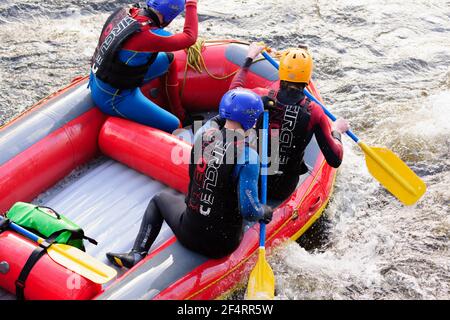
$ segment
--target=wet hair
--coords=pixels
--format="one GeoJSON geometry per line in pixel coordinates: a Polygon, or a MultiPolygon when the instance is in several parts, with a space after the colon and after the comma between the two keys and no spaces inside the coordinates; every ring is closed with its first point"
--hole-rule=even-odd
{"type": "Polygon", "coordinates": [[[303,92],[306,85],[306,83],[299,83],[295,82],[281,81],[280,85],[280,89],[277,94],[277,98],[278,102],[279,102],[286,105],[291,105],[296,104],[304,98],[304,92],[303,92]]]}

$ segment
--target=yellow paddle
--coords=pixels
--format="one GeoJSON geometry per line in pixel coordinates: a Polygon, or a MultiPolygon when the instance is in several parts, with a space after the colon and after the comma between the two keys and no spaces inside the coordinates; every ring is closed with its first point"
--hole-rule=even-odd
{"type": "MultiPolygon", "coordinates": [[[[373,147],[368,146],[349,130],[345,133],[359,145],[365,154],[366,164],[370,173],[376,179],[390,192],[405,205],[412,205],[418,201],[426,191],[426,185],[400,158],[387,148],[373,147]]],[[[326,114],[332,121],[336,121],[336,117],[328,111],[324,105],[317,99],[305,88],[305,95],[311,100],[320,105],[326,114]]],[[[279,68],[278,63],[266,52],[261,53],[274,67],[279,68]]]]}
{"type": "MultiPolygon", "coordinates": [[[[93,257],[75,247],[63,244],[54,243],[46,250],[51,259],[70,270],[88,279],[95,283],[102,284],[106,283],[115,278],[117,274],[116,270],[104,264],[93,257]]],[[[9,226],[11,229],[31,240],[40,244],[44,242],[45,240],[16,224],[11,222],[9,226]]],[[[0,222],[5,219],[0,216],[0,222]]]]}
{"type": "MultiPolygon", "coordinates": [[[[265,249],[265,245],[266,225],[262,220],[260,223],[260,243],[258,260],[250,275],[246,293],[245,299],[250,300],[271,300],[274,298],[275,284],[275,279],[274,274],[270,266],[266,260],[265,249]]],[[[264,111],[263,120],[262,151],[262,168],[263,168],[261,180],[261,186],[262,190],[261,201],[265,205],[267,201],[267,167],[268,159],[267,161],[268,139],[268,126],[269,120],[268,111],[264,111]]]]}
{"type": "MultiPolygon", "coordinates": [[[[405,205],[413,205],[419,200],[426,191],[426,185],[401,159],[390,150],[386,148],[376,147],[369,146],[360,140],[353,132],[349,130],[345,133],[360,146],[364,153],[367,167],[372,176],[376,179],[390,192],[405,205]]],[[[337,119],[311,94],[305,88],[305,93],[307,97],[321,106],[326,114],[333,122],[337,119]]]]}

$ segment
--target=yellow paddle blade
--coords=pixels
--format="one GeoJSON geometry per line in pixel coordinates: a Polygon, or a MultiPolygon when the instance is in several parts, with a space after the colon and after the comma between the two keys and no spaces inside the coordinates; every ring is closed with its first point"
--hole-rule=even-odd
{"type": "Polygon", "coordinates": [[[259,254],[257,263],[250,275],[246,293],[245,298],[247,300],[271,300],[274,298],[275,286],[275,279],[273,271],[270,266],[266,260],[264,247],[259,247],[259,254]]]}
{"type": "Polygon", "coordinates": [[[104,264],[93,257],[75,247],[63,244],[53,244],[47,251],[50,257],[57,263],[97,284],[104,284],[115,278],[117,274],[116,270],[104,264]]]}
{"type": "Polygon", "coordinates": [[[405,205],[412,205],[418,201],[426,191],[426,185],[400,158],[391,151],[389,149],[376,147],[370,147],[360,141],[358,143],[366,155],[366,162],[369,172],[389,191],[405,205]]]}

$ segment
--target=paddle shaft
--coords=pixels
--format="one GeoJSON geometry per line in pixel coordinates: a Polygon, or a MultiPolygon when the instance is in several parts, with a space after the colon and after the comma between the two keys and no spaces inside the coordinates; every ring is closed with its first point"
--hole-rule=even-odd
{"type": "MultiPolygon", "coordinates": [[[[10,221],[9,228],[18,233],[31,240],[35,242],[41,243],[43,241],[39,242],[39,240],[43,238],[41,238],[27,230],[20,226],[10,221]]],[[[1,216],[0,217],[0,221],[3,221],[5,218],[1,216]]]]}
{"type": "MultiPolygon", "coordinates": [[[[262,164],[261,187],[261,203],[266,205],[267,201],[267,178],[268,156],[268,138],[269,116],[268,111],[264,111],[263,116],[263,121],[262,144],[262,164]]],[[[266,229],[266,225],[264,222],[260,222],[260,247],[265,247],[266,229]]]]}
{"type": "MultiPolygon", "coordinates": [[[[370,158],[383,167],[383,169],[396,179],[397,182],[405,189],[412,194],[418,194],[411,186],[406,179],[405,179],[392,168],[386,165],[383,165],[384,161],[381,157],[376,154],[371,148],[364,143],[349,129],[346,133],[349,137],[359,145],[366,155],[370,156],[370,158]]],[[[336,121],[336,117],[323,106],[323,104],[319,101],[311,94],[305,88],[304,93],[308,98],[316,103],[321,106],[325,113],[332,121],[336,121]]]]}
{"type": "MultiPolygon", "coordinates": [[[[368,157],[376,163],[400,185],[404,189],[412,195],[418,196],[421,191],[414,188],[410,181],[396,171],[393,167],[386,162],[374,149],[368,146],[363,142],[350,130],[346,131],[346,133],[351,139],[359,145],[364,152],[367,157],[368,157]]],[[[305,88],[304,92],[307,97],[321,107],[326,115],[333,121],[337,120],[335,116],[315,97],[305,88]]],[[[279,65],[267,52],[263,51],[262,54],[275,68],[279,69],[279,65]]],[[[399,158],[397,162],[403,164],[399,158]]],[[[417,179],[409,177],[411,178],[409,180],[417,179]]],[[[418,182],[420,180],[417,176],[418,182]]]]}
{"type": "MultiPolygon", "coordinates": [[[[274,298],[275,286],[275,280],[273,272],[270,266],[266,261],[265,252],[266,224],[262,221],[260,223],[260,246],[258,252],[258,259],[255,266],[250,275],[246,293],[246,299],[255,300],[267,299],[270,300],[274,298]]],[[[262,189],[261,196],[261,204],[267,204],[267,171],[268,157],[267,153],[268,149],[268,132],[269,116],[268,111],[264,111],[263,118],[262,148],[261,152],[262,156],[261,185],[262,189]]]]}

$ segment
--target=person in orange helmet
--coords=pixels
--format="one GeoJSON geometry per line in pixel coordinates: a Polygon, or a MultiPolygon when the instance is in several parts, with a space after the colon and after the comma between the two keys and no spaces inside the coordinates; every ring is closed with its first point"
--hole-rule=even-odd
{"type": "MultiPolygon", "coordinates": [[[[268,176],[268,197],[272,199],[281,200],[288,198],[297,187],[300,175],[309,171],[303,160],[305,150],[314,135],[317,140],[318,144],[328,164],[335,168],[340,167],[343,157],[343,147],[340,136],[349,129],[349,122],[344,119],[339,119],[331,126],[330,122],[321,107],[306,97],[304,93],[305,87],[310,83],[313,71],[313,59],[309,50],[305,47],[286,50],[280,59],[279,73],[280,85],[275,91],[264,88],[255,88],[251,90],[267,99],[272,99],[275,105],[269,110],[270,130],[277,129],[279,134],[279,155],[271,155],[272,159],[277,159],[279,168],[275,174],[268,176]]],[[[244,64],[234,79],[230,89],[241,87],[245,87],[245,82],[248,71],[253,61],[266,48],[257,43],[252,43],[249,48],[248,54],[244,64]]]]}

